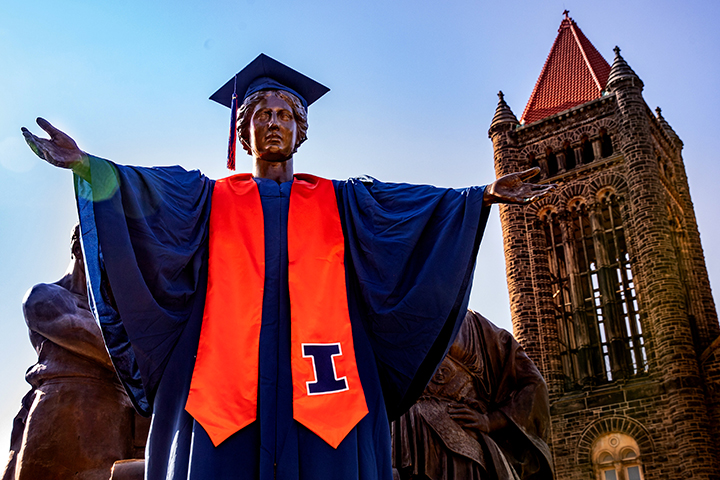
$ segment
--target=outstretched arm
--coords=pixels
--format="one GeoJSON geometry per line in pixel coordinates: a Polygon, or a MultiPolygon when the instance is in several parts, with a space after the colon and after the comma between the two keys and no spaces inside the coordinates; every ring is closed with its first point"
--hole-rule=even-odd
{"type": "Polygon", "coordinates": [[[486,187],[483,199],[483,205],[487,206],[497,203],[526,205],[533,202],[543,197],[553,191],[558,186],[554,184],[542,185],[525,182],[538,174],[540,170],[538,166],[524,171],[503,176],[491,184],[486,187]]]}
{"type": "Polygon", "coordinates": [[[49,134],[50,139],[39,138],[23,126],[21,130],[26,142],[37,156],[51,164],[62,168],[71,169],[83,178],[89,181],[89,162],[86,153],[79,149],[75,141],[69,136],[52,125],[46,120],[39,117],[36,121],[43,130],[49,134]]]}

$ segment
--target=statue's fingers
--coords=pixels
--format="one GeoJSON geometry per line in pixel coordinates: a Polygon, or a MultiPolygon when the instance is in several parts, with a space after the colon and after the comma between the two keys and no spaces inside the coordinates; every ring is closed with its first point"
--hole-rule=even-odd
{"type": "Polygon", "coordinates": [[[547,187],[533,192],[533,195],[528,196],[524,199],[524,203],[527,204],[532,203],[550,194],[555,188],[554,184],[553,186],[547,187]]]}
{"type": "Polygon", "coordinates": [[[557,187],[556,185],[548,185],[550,186],[546,186],[546,188],[538,190],[539,191],[535,192],[537,196],[542,197],[547,195],[554,191],[557,187]]]}
{"type": "Polygon", "coordinates": [[[21,127],[21,131],[27,143],[28,142],[32,141],[34,142],[37,137],[33,134],[25,127],[21,127]]]}
{"type": "Polygon", "coordinates": [[[450,417],[457,422],[465,424],[471,424],[476,423],[477,419],[471,414],[467,412],[457,412],[453,413],[449,413],[450,417]]]}
{"type": "Polygon", "coordinates": [[[28,130],[24,127],[21,128],[25,140],[28,145],[33,152],[41,159],[45,160],[46,158],[42,149],[39,144],[39,139],[28,130]]]}
{"type": "Polygon", "coordinates": [[[42,117],[38,117],[36,120],[37,124],[46,132],[50,135],[51,139],[55,139],[61,135],[65,136],[64,132],[63,132],[55,127],[49,122],[42,117]]]}
{"type": "Polygon", "coordinates": [[[457,413],[462,413],[467,412],[471,410],[467,405],[461,404],[449,404],[448,408],[448,412],[449,411],[457,413]]]}
{"type": "Polygon", "coordinates": [[[36,137],[35,141],[29,144],[31,148],[37,156],[54,166],[64,167],[63,163],[56,160],[52,153],[52,149],[48,147],[49,141],[45,139],[39,139],[36,137]]]}
{"type": "Polygon", "coordinates": [[[28,144],[33,152],[40,158],[44,160],[46,160],[46,156],[45,156],[43,151],[39,148],[37,144],[29,142],[28,143],[28,144]]]}
{"type": "Polygon", "coordinates": [[[548,194],[555,190],[557,187],[557,185],[553,184],[551,185],[528,185],[528,187],[525,191],[527,196],[535,196],[539,198],[548,194]]]}
{"type": "Polygon", "coordinates": [[[518,173],[519,178],[523,181],[526,181],[534,177],[541,172],[539,167],[533,167],[531,168],[518,173]]]}

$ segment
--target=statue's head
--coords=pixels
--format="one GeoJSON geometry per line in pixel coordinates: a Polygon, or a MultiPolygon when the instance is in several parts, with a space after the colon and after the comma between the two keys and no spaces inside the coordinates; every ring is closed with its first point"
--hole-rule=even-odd
{"type": "MultiPolygon", "coordinates": [[[[292,121],[288,120],[287,127],[294,131],[295,138],[289,146],[284,159],[278,154],[268,160],[273,161],[287,160],[307,138],[307,107],[330,90],[321,84],[262,53],[210,97],[211,99],[232,109],[231,123],[231,135],[228,152],[228,168],[234,171],[236,132],[244,148],[248,153],[257,157],[260,152],[253,145],[253,135],[256,130],[252,126],[258,106],[263,103],[273,103],[272,109],[292,112],[292,121]]],[[[274,138],[271,143],[278,141],[274,138]]]]}
{"type": "Polygon", "coordinates": [[[254,116],[256,120],[255,124],[261,123],[256,111],[259,107],[265,107],[271,96],[284,102],[285,106],[280,102],[273,102],[288,111],[292,115],[292,119],[279,119],[279,124],[293,123],[286,127],[294,130],[294,141],[290,147],[290,155],[294,154],[298,148],[307,138],[307,110],[299,98],[292,93],[281,90],[262,90],[252,94],[245,98],[237,113],[238,121],[237,134],[240,142],[247,153],[253,155],[257,148],[256,144],[258,139],[254,138],[259,128],[251,129],[254,116]]]}

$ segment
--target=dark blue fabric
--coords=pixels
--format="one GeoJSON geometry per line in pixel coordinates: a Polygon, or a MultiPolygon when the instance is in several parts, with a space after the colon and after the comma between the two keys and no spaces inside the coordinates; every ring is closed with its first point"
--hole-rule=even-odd
{"type": "MultiPolygon", "coordinates": [[[[88,296],[90,309],[100,325],[109,352],[115,369],[131,399],[137,411],[146,416],[150,415],[152,410],[146,396],[137,362],[126,332],[109,292],[109,285],[106,279],[106,272],[102,256],[100,251],[94,219],[94,211],[93,192],[90,184],[75,176],[74,183],[79,216],[82,226],[82,232],[81,239],[88,279],[96,279],[88,284],[88,296]]],[[[103,167],[111,168],[109,163],[103,167]]]]}
{"type": "Polygon", "coordinates": [[[256,92],[263,90],[281,90],[286,91],[294,95],[301,100],[303,105],[307,110],[308,104],[304,97],[294,90],[284,85],[269,77],[265,76],[255,79],[249,86],[243,98],[246,98],[256,92]]]}
{"type": "Polygon", "coordinates": [[[370,411],[335,450],[292,418],[292,384],[290,362],[290,309],[287,276],[287,219],[291,184],[257,179],[265,221],[266,274],[260,349],[258,420],[215,448],[204,431],[184,410],[200,331],[207,279],[207,234],[213,182],[196,172],[187,172],[177,167],[149,169],[117,166],[92,158],[92,187],[78,179],[78,200],[91,289],[109,349],[137,406],[146,400],[153,406],[153,421],[147,451],[148,478],[232,479],[391,479],[390,436],[387,410],[396,415],[432,374],[454,336],[466,307],[472,270],[487,211],[482,208],[482,187],[460,191],[358,180],[334,183],[346,237],[346,280],[358,370],[370,411]]]}
{"type": "Polygon", "coordinates": [[[420,395],[451,344],[463,320],[467,306],[475,260],[489,211],[481,206],[485,187],[471,187],[463,190],[441,189],[426,185],[388,184],[366,177],[337,183],[337,195],[354,273],[350,280],[358,291],[360,315],[378,363],[388,412],[392,419],[404,412],[420,395]]]}

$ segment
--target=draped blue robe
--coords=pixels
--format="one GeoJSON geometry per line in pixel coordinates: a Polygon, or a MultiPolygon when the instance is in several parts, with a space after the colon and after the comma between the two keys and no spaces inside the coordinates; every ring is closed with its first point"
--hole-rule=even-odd
{"type": "Polygon", "coordinates": [[[153,417],[146,453],[146,479],[392,479],[389,422],[408,408],[422,391],[453,340],[466,311],[475,259],[489,209],[482,206],[484,186],[459,190],[382,182],[369,178],[333,181],[346,242],[346,282],[357,364],[369,411],[335,450],[293,419],[290,356],[290,306],[288,290],[287,223],[291,182],[281,183],[257,178],[263,211],[266,265],[261,332],[257,420],[215,448],[203,428],[184,410],[196,355],[206,293],[209,219],[214,182],[196,171],[188,172],[179,167],[145,168],[121,166],[91,156],[89,182],[76,176],[75,183],[92,308],[99,322],[115,367],[138,411],[153,417]]]}

